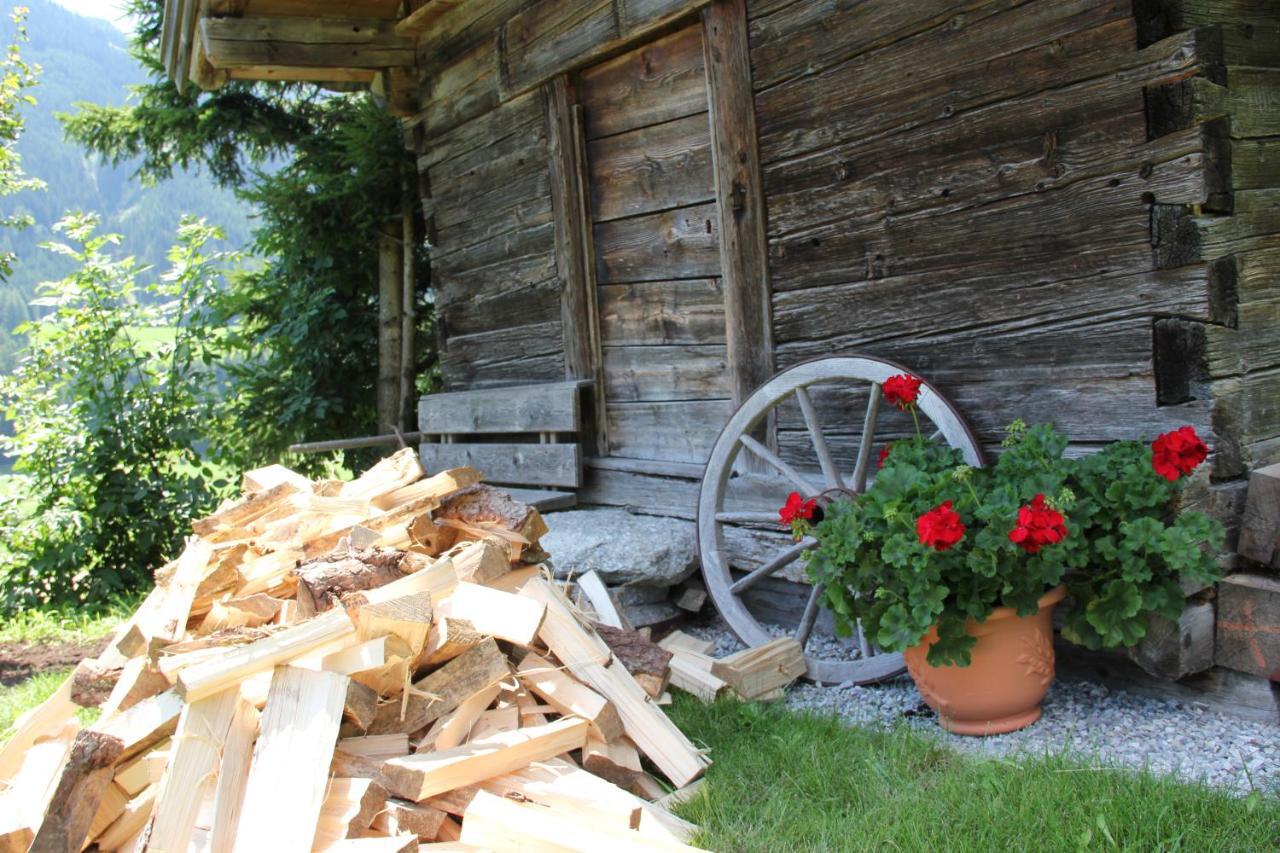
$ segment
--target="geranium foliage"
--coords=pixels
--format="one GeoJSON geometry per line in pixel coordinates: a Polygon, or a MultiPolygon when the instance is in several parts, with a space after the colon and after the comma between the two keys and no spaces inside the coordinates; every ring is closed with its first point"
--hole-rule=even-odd
{"type": "Polygon", "coordinates": [[[967,620],[983,621],[999,606],[1013,607],[1021,616],[1035,613],[1042,595],[1064,582],[1072,600],[1063,634],[1091,648],[1134,644],[1144,636],[1150,614],[1179,615],[1184,599],[1180,580],[1207,585],[1220,575],[1214,552],[1223,537],[1219,523],[1198,512],[1169,512],[1181,485],[1156,472],[1151,445],[1135,441],[1117,442],[1088,457],[1065,458],[1067,440],[1049,425],[1027,426],[1015,421],[996,463],[983,469],[966,466],[959,451],[918,436],[896,441],[871,487],[862,495],[834,501],[811,531],[819,543],[807,563],[812,581],[823,585],[825,602],[846,634],[860,618],[871,642],[895,652],[916,645],[936,623],[939,639],[928,651],[932,665],[968,664],[974,639],[965,628],[967,620]]]}

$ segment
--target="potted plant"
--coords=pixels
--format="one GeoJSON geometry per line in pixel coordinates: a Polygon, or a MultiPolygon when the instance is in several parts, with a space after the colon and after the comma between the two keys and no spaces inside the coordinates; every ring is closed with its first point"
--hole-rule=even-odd
{"type": "MultiPolygon", "coordinates": [[[[1040,703],[1054,675],[1052,608],[1066,597],[1071,605],[1062,630],[1066,638],[1091,648],[1131,645],[1143,638],[1150,614],[1179,615],[1184,602],[1183,580],[1206,586],[1221,575],[1214,553],[1223,532],[1217,522],[1198,512],[1175,513],[1172,506],[1186,476],[1207,456],[1207,448],[1190,426],[1166,433],[1150,444],[1123,440],[1081,458],[1064,457],[1068,442],[1049,425],[1011,424],[997,461],[984,469],[965,465],[959,451],[921,437],[917,420],[916,435],[884,447],[875,481],[862,495],[836,491],[807,501],[794,494],[779,514],[796,536],[813,535],[819,544],[809,553],[807,569],[843,634],[852,631],[857,619],[869,640],[885,650],[902,652],[923,699],[936,710],[943,728],[962,734],[995,734],[1026,727],[1040,717],[1040,703]]],[[[885,399],[913,414],[921,380],[903,374],[883,384],[885,399]]]]}

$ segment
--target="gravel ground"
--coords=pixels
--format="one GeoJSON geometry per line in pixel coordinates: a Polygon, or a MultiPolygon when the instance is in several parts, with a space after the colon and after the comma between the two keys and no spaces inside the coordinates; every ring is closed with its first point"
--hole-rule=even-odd
{"type": "MultiPolygon", "coordinates": [[[[1149,770],[1244,792],[1257,789],[1280,794],[1280,725],[1238,718],[1180,702],[1143,697],[1088,682],[1056,680],[1045,699],[1043,719],[1026,729],[1005,735],[977,738],[952,735],[941,730],[907,675],[884,684],[862,687],[851,685],[820,687],[800,682],[789,690],[785,701],[789,708],[837,714],[856,725],[889,727],[901,721],[959,751],[986,756],[1008,756],[1068,752],[1093,764],[1149,770]]],[[[713,625],[686,627],[685,632],[716,642],[715,656],[723,656],[744,647],[719,619],[713,625]]],[[[783,635],[781,627],[770,632],[783,635]]]]}

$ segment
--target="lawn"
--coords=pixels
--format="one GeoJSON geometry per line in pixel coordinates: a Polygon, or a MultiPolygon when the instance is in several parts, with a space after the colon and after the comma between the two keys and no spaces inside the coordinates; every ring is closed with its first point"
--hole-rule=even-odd
{"type": "Polygon", "coordinates": [[[711,748],[712,763],[703,793],[680,808],[681,815],[703,827],[699,845],[725,851],[858,850],[961,851],[1065,850],[1270,851],[1280,848],[1280,798],[1256,792],[1241,798],[1199,786],[1085,764],[1058,755],[1017,762],[970,759],[945,749],[928,737],[905,729],[889,732],[851,728],[832,718],[797,714],[780,707],[722,701],[709,707],[681,693],[670,712],[694,742],[711,748]]]}

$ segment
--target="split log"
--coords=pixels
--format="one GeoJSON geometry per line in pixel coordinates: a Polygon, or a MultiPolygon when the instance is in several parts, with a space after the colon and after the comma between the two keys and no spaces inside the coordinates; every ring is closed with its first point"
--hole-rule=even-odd
{"type": "Polygon", "coordinates": [[[475,527],[491,526],[517,534],[530,544],[536,544],[548,529],[538,510],[516,500],[508,493],[498,488],[484,484],[479,484],[458,493],[443,503],[433,516],[437,522],[456,521],[475,527]]]}
{"type": "Polygon", "coordinates": [[[440,616],[433,624],[421,654],[414,669],[420,669],[445,663],[482,642],[486,638],[467,620],[440,616]]]}
{"type": "Polygon", "coordinates": [[[493,640],[486,640],[446,664],[414,684],[406,702],[395,702],[382,705],[368,729],[368,734],[409,733],[422,729],[486,686],[497,683],[510,676],[510,667],[504,655],[493,640]]]}
{"type": "Polygon", "coordinates": [[[348,684],[344,675],[279,666],[274,673],[248,775],[234,848],[238,851],[269,850],[309,853],[321,811],[348,684]]]}
{"type": "Polygon", "coordinates": [[[597,572],[593,570],[581,575],[577,580],[578,588],[587,599],[595,613],[597,625],[602,624],[618,630],[629,630],[631,626],[622,612],[622,607],[610,592],[597,572]]]}
{"type": "Polygon", "coordinates": [[[460,582],[451,594],[441,602],[440,609],[441,616],[464,619],[480,632],[526,648],[533,642],[545,616],[546,606],[531,599],[476,584],[460,582]]]}
{"type": "Polygon", "coordinates": [[[429,842],[435,839],[446,816],[445,812],[426,804],[412,802],[390,797],[386,802],[383,811],[374,818],[373,828],[388,835],[393,836],[408,832],[416,836],[421,840],[429,842]]]}
{"type": "Polygon", "coordinates": [[[338,743],[336,748],[340,751],[353,755],[384,759],[406,755],[410,753],[408,734],[398,733],[392,734],[343,738],[338,743]]]}
{"type": "Polygon", "coordinates": [[[530,651],[517,668],[517,675],[527,687],[563,715],[580,717],[590,722],[595,733],[606,742],[623,736],[623,725],[617,711],[607,699],[568,675],[558,666],[530,651]]]}
{"type": "Polygon", "coordinates": [[[802,647],[795,639],[790,637],[777,639],[756,648],[747,649],[722,659],[715,660],[712,666],[712,674],[725,681],[744,699],[756,699],[784,687],[805,673],[807,669],[802,647]]]}
{"type": "Polygon", "coordinates": [[[425,646],[433,620],[432,600],[430,592],[420,592],[379,603],[368,603],[366,598],[357,592],[343,599],[344,606],[356,627],[358,636],[363,640],[389,635],[401,638],[416,658],[425,646]]]}
{"type": "Polygon", "coordinates": [[[101,706],[110,696],[124,671],[124,664],[114,665],[104,663],[96,659],[84,659],[77,665],[71,676],[70,698],[77,705],[88,708],[101,706]]]}
{"type": "Polygon", "coordinates": [[[382,811],[388,798],[387,790],[374,781],[366,778],[338,778],[330,779],[312,846],[321,849],[341,839],[361,837],[367,835],[375,817],[382,811]]]}
{"type": "Polygon", "coordinates": [[[390,788],[396,795],[415,801],[421,801],[435,794],[484,781],[489,778],[521,768],[533,762],[548,759],[583,746],[589,725],[585,720],[565,718],[546,725],[522,729],[440,752],[422,753],[390,760],[382,766],[390,788]]]}
{"type": "Polygon", "coordinates": [[[676,629],[659,641],[658,645],[667,650],[673,652],[682,649],[709,656],[715,649],[715,643],[710,640],[701,640],[676,629]]]}
{"type": "Polygon", "coordinates": [[[106,790],[112,784],[113,768],[126,746],[119,738],[105,733],[86,730],[78,733],[45,809],[44,814],[30,847],[31,853],[78,853],[84,847],[91,824],[106,790]]]}
{"type": "Polygon", "coordinates": [[[453,562],[459,580],[482,585],[487,585],[511,572],[511,565],[506,549],[490,540],[481,540],[457,545],[446,552],[453,562]]]}
{"type": "Polygon", "coordinates": [[[293,570],[298,582],[297,600],[303,617],[329,610],[337,604],[343,595],[385,585],[404,576],[401,566],[404,556],[402,552],[371,549],[335,559],[327,557],[305,562],[293,570]]]}
{"type": "Polygon", "coordinates": [[[624,737],[608,740],[599,737],[594,731],[588,734],[586,745],[583,752],[583,767],[589,772],[623,788],[629,788],[643,772],[638,751],[632,743],[624,737]]]}
{"type": "Polygon", "coordinates": [[[596,631],[609,647],[614,655],[651,697],[658,698],[665,690],[670,677],[670,661],[673,653],[662,648],[638,632],[622,630],[597,623],[596,631]]]}
{"type": "Polygon", "coordinates": [[[130,800],[121,815],[94,840],[98,848],[103,851],[135,849],[129,842],[140,835],[148,822],[153,810],[158,787],[153,785],[130,800]]]}
{"type": "Polygon", "coordinates": [[[728,687],[727,683],[712,673],[714,659],[699,653],[677,648],[670,662],[671,674],[671,685],[687,692],[705,702],[712,704],[728,687]]]}
{"type": "Polygon", "coordinates": [[[364,684],[353,680],[349,683],[344,703],[343,715],[344,719],[352,723],[362,730],[367,730],[373,723],[377,714],[379,698],[377,692],[364,684]]]}

